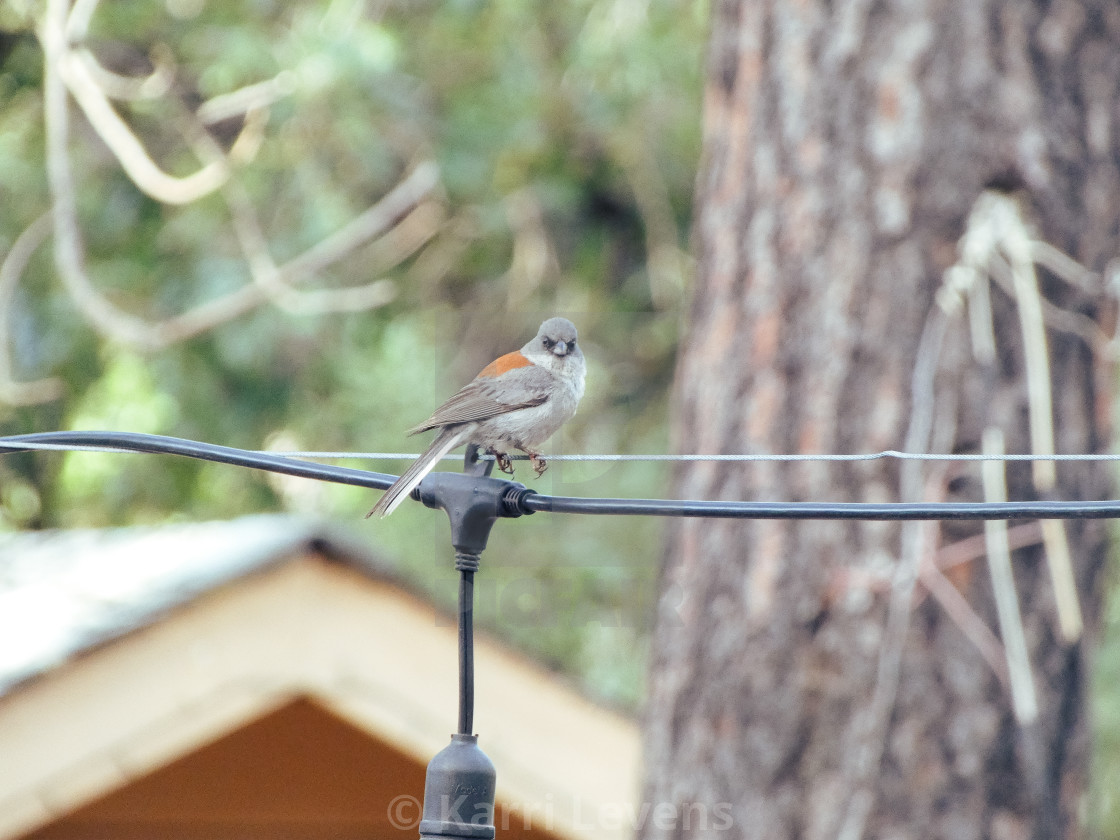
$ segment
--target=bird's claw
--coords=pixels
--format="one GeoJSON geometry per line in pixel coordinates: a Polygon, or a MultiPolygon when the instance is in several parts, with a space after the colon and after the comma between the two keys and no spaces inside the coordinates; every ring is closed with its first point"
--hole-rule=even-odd
{"type": "Polygon", "coordinates": [[[547,468],[547,461],[537,453],[530,453],[530,460],[533,468],[537,476],[539,477],[543,475],[547,468]]]}
{"type": "Polygon", "coordinates": [[[509,455],[492,449],[491,453],[495,458],[498,469],[502,472],[510,475],[514,474],[512,460],[509,455]]]}

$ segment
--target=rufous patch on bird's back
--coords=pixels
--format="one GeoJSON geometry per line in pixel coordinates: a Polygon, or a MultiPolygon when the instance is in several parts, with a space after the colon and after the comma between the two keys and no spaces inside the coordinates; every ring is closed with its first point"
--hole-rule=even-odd
{"type": "Polygon", "coordinates": [[[516,368],[531,366],[533,363],[519,351],[515,351],[504,355],[495,360],[485,367],[477,376],[481,377],[494,378],[516,368]]]}

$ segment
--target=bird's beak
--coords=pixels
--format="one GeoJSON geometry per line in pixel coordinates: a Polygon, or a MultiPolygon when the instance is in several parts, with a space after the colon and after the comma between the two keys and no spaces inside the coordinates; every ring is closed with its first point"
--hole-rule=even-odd
{"type": "Polygon", "coordinates": [[[569,351],[569,345],[563,341],[558,341],[552,348],[555,355],[562,357],[567,355],[569,351]]]}

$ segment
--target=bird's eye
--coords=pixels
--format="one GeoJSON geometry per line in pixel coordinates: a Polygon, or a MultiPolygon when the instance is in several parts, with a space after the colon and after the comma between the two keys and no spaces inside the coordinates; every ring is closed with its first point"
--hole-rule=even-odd
{"type": "Polygon", "coordinates": [[[542,343],[546,349],[550,349],[555,343],[551,338],[544,338],[542,343]]]}

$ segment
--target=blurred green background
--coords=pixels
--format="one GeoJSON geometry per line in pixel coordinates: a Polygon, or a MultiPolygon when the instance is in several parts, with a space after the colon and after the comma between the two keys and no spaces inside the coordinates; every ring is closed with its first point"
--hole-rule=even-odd
{"type": "MultiPolygon", "coordinates": [[[[554,452],[668,452],[668,396],[691,268],[687,250],[693,182],[698,164],[707,4],[674,0],[315,2],[170,0],[75,4],[69,23],[93,76],[154,165],[180,179],[219,159],[231,170],[225,185],[189,203],[171,204],[143,194],[79,106],[72,103],[62,166],[72,174],[85,278],[99,297],[84,296],[59,278],[45,215],[52,207],[43,41],[70,7],[64,0],[3,0],[0,11],[0,434],[63,429],[111,429],[167,434],[251,449],[415,452],[427,442],[403,434],[494,356],[521,345],[547,315],[564,314],[576,321],[589,362],[588,392],[580,414],[548,448],[554,452]],[[131,340],[96,315],[99,305],[156,324],[262,280],[270,270],[311,254],[427,163],[438,165],[438,182],[409,205],[384,235],[353,243],[290,287],[181,341],[158,329],[131,340]],[[375,283],[364,302],[341,299],[331,291],[375,283]]],[[[478,583],[480,622],[565,673],[600,700],[633,712],[640,704],[660,549],[660,522],[537,516],[495,528],[478,583]]],[[[0,529],[53,528],[224,518],[264,510],[286,510],[346,522],[395,559],[409,579],[443,605],[456,596],[445,521],[411,504],[381,523],[361,520],[377,494],[179,459],[100,454],[42,454],[0,458],[0,529]]],[[[1098,669],[1094,813],[1104,837],[1120,837],[1119,611],[1113,606],[1098,669]]],[[[667,491],[668,470],[660,465],[556,463],[534,486],[546,492],[610,496],[661,496],[667,491]]],[[[369,461],[368,468],[397,472],[401,462],[369,461]]]]}
{"type": "MultiPolygon", "coordinates": [[[[152,325],[252,284],[261,259],[281,267],[338,233],[429,162],[438,166],[438,183],[408,206],[385,235],[362,241],[284,293],[182,341],[157,328],[132,339],[97,318],[97,304],[59,280],[48,222],[29,258],[0,292],[0,434],[60,429],[110,429],[165,434],[253,449],[415,452],[428,442],[403,433],[494,357],[529,340],[544,316],[566,314],[578,324],[589,363],[588,394],[576,419],[548,447],[553,452],[665,452],[668,393],[688,276],[687,235],[699,144],[705,5],[674,0],[589,2],[228,2],[139,0],[126,3],[75,3],[69,18],[73,61],[83,61],[153,165],[180,179],[225,156],[229,182],[192,202],[172,204],[142,193],[74,96],[64,164],[71,171],[86,279],[110,307],[152,325]],[[375,299],[333,312],[332,291],[377,282],[375,299]]],[[[409,504],[384,522],[362,521],[378,494],[180,459],[83,453],[0,458],[0,529],[74,527],[220,518],[278,508],[343,521],[398,560],[404,573],[443,604],[457,592],[445,520],[409,504]]],[[[640,700],[661,526],[656,520],[627,522],[540,516],[495,529],[479,581],[479,620],[575,678],[605,702],[633,710],[640,700]]],[[[44,47],[69,2],[0,3],[0,259],[51,208],[50,113],[44,109],[44,47]]],[[[659,466],[555,463],[540,481],[523,465],[517,477],[546,492],[654,496],[665,492],[667,472],[659,466]]],[[[402,461],[347,462],[398,473],[402,461]]]]}

